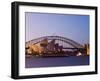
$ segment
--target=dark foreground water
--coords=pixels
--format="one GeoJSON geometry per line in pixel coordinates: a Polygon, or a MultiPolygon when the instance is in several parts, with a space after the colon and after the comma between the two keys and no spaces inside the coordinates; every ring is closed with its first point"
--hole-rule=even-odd
{"type": "Polygon", "coordinates": [[[89,56],[70,56],[68,57],[29,57],[27,58],[26,56],[25,61],[25,66],[26,68],[30,68],[43,67],[51,67],[64,66],[74,66],[85,65],[89,65],[89,56]]]}

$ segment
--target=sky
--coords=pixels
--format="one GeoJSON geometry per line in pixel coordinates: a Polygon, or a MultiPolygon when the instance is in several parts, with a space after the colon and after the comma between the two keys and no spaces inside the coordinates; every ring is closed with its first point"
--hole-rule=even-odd
{"type": "Polygon", "coordinates": [[[87,15],[80,15],[76,14],[78,15],[68,14],[62,14],[46,13],[41,13],[29,12],[25,12],[25,21],[26,31],[25,29],[26,33],[25,32],[26,36],[26,41],[27,41],[37,38],[45,36],[60,36],[68,38],[73,40],[81,44],[88,43],[89,43],[89,16],[87,15]]]}

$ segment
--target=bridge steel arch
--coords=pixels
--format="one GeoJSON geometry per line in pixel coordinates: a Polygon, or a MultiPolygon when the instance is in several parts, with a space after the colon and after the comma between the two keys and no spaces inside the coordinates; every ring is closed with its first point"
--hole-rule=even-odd
{"type": "Polygon", "coordinates": [[[45,39],[51,40],[55,39],[56,40],[62,41],[66,43],[67,43],[75,48],[84,48],[82,45],[73,40],[60,36],[43,36],[45,37],[40,37],[29,41],[25,43],[27,44],[26,45],[30,43],[35,44],[39,43],[40,42],[45,39]]]}

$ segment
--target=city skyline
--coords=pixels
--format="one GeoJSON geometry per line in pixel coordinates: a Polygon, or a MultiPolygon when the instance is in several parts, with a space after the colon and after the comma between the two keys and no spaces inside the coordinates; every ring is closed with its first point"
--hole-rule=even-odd
{"type": "Polygon", "coordinates": [[[27,12],[25,13],[26,29],[26,41],[27,41],[37,38],[44,36],[50,36],[54,35],[61,36],[71,39],[77,42],[82,44],[87,43],[89,43],[89,16],[87,15],[79,15],[63,14],[59,14],[43,13],[33,13],[27,12]]]}

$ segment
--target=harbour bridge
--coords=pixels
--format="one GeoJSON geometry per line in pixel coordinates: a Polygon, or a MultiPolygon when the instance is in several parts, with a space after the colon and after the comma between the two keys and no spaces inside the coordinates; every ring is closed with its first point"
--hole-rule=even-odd
{"type": "Polygon", "coordinates": [[[34,46],[36,48],[35,44],[36,45],[40,44],[39,45],[41,46],[38,46],[38,51],[39,53],[39,48],[42,47],[42,52],[47,53],[61,52],[60,53],[63,51],[65,53],[67,52],[63,50],[71,50],[75,51],[86,52],[86,50],[83,45],[80,44],[75,41],[65,37],[59,36],[43,36],[45,37],[40,37],[29,41],[27,42],[26,43],[26,48],[29,48],[30,44],[32,48],[32,45],[34,50],[34,46]]]}

